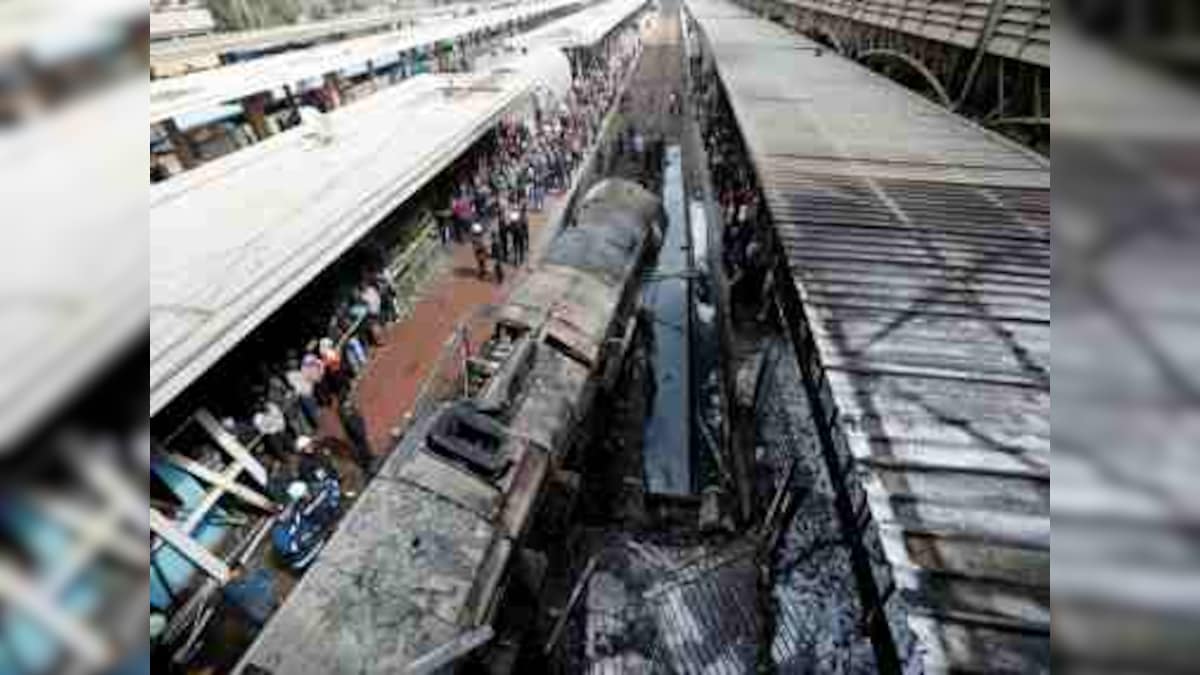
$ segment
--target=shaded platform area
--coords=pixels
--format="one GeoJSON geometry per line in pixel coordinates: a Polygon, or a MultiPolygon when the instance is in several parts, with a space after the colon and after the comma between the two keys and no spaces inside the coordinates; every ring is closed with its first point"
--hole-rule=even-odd
{"type": "MultiPolygon", "coordinates": [[[[342,256],[378,224],[381,217],[398,207],[447,167],[542,81],[533,56],[492,72],[455,79],[445,76],[418,77],[382,94],[328,114],[325,130],[279,134],[222,162],[210,163],[172,181],[152,186],[150,241],[150,415],[155,415],[314,278],[342,256]],[[409,120],[401,131],[395,127],[395,111],[403,107],[409,120]]],[[[569,66],[561,54],[544,56],[564,74],[569,66]]]]}

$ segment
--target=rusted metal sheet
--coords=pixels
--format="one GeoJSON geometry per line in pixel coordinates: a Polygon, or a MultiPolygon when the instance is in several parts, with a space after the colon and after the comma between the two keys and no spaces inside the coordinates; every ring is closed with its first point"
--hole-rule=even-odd
{"type": "Polygon", "coordinates": [[[500,308],[498,315],[502,321],[528,329],[544,325],[545,334],[555,340],[589,366],[596,364],[623,289],[612,285],[589,273],[557,265],[547,265],[530,277],[515,290],[510,301],[500,308]]]}
{"type": "MultiPolygon", "coordinates": [[[[877,580],[878,601],[887,607],[893,628],[918,636],[918,657],[930,671],[1003,668],[1016,663],[1025,672],[1049,671],[1050,286],[1049,163],[843,58],[809,49],[814,43],[721,1],[688,2],[711,51],[767,202],[782,271],[790,276],[784,306],[800,359],[810,363],[817,421],[826,426],[831,456],[841,447],[855,460],[842,488],[869,505],[869,525],[861,532],[867,549],[881,548],[889,567],[877,580]]],[[[903,650],[906,636],[896,634],[896,648],[903,650]]]]}

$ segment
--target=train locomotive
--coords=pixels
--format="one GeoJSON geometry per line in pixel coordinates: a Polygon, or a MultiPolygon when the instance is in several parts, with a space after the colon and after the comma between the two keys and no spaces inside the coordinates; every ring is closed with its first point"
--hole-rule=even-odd
{"type": "MultiPolygon", "coordinates": [[[[439,403],[412,425],[296,587],[241,660],[237,672],[323,673],[396,671],[448,658],[491,641],[497,616],[512,590],[529,589],[540,554],[526,546],[526,535],[557,470],[585,439],[597,393],[614,383],[635,335],[641,273],[661,243],[664,219],[659,199],[634,182],[607,178],[593,185],[576,204],[571,222],[554,236],[541,260],[502,305],[493,309],[489,336],[469,358],[476,374],[459,397],[439,403]]],[[[495,640],[487,661],[494,666],[516,659],[508,640],[495,640]]]]}

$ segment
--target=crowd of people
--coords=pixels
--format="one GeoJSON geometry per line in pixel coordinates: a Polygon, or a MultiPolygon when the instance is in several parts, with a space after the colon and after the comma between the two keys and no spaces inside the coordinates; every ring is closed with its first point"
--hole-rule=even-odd
{"type": "MultiPolygon", "coordinates": [[[[639,46],[634,32],[610,43],[608,57],[577,62],[571,88],[563,100],[540,100],[526,115],[507,118],[457,165],[447,208],[437,213],[443,244],[458,243],[472,246],[479,276],[503,283],[506,266],[527,265],[530,248],[530,214],[544,210],[548,195],[568,190],[575,171],[595,137],[639,46]]],[[[383,254],[367,255],[357,283],[336,297],[326,318],[306,318],[306,337],[293,345],[279,361],[259,364],[245,386],[251,395],[236,406],[244,412],[224,417],[224,425],[249,445],[257,443],[279,488],[273,496],[287,504],[286,486],[311,454],[348,453],[368,476],[377,465],[367,426],[355,400],[354,384],[364,371],[371,352],[384,341],[384,327],[399,317],[397,291],[387,273],[383,254]],[[335,409],[349,448],[320,433],[322,410],[335,409]]]]}
{"type": "Polygon", "coordinates": [[[693,67],[693,89],[700,113],[701,131],[708,159],[713,185],[723,219],[722,253],[733,294],[739,305],[752,306],[768,296],[772,278],[770,259],[770,233],[756,180],[731,111],[720,89],[714,72],[702,72],[698,60],[693,67]]]}
{"type": "Polygon", "coordinates": [[[374,472],[375,460],[366,425],[352,392],[355,381],[365,370],[370,353],[382,343],[385,325],[398,318],[397,291],[379,259],[363,268],[359,282],[344,290],[324,320],[311,319],[315,327],[309,337],[286,352],[282,360],[261,364],[249,388],[250,398],[246,415],[224,417],[225,426],[248,445],[256,442],[272,476],[273,496],[283,503],[288,501],[283,489],[301,470],[308,454],[347,451],[366,475],[374,472]],[[322,409],[335,409],[349,448],[328,447],[332,440],[319,433],[322,409]]]}
{"type": "Polygon", "coordinates": [[[574,64],[575,78],[563,101],[539,101],[529,115],[506,118],[478,151],[461,163],[446,208],[439,212],[439,227],[443,244],[470,242],[478,276],[503,284],[506,267],[528,264],[530,244],[529,213],[543,211],[548,195],[567,191],[577,168],[584,160],[586,151],[596,139],[603,117],[611,106],[622,81],[637,54],[636,31],[611,41],[607,58],[581,59],[574,64]]]}
{"type": "MultiPolygon", "coordinates": [[[[261,459],[268,471],[268,493],[281,507],[271,532],[274,549],[284,564],[298,571],[310,563],[338,517],[341,495],[352,499],[355,493],[343,490],[344,466],[330,459],[347,454],[361,469],[364,482],[377,471],[381,456],[371,446],[368,425],[357,405],[356,383],[366,371],[371,353],[384,343],[388,324],[399,319],[402,300],[387,270],[389,258],[381,251],[356,251],[356,280],[332,294],[333,288],[320,288],[321,300],[306,304],[302,317],[259,335],[263,350],[244,350],[242,359],[232,364],[232,380],[222,386],[228,396],[213,403],[223,426],[261,459]],[[332,437],[327,426],[331,416],[339,419],[347,444],[332,437]],[[316,317],[309,307],[324,307],[316,317]]],[[[471,245],[481,275],[502,284],[506,267],[527,265],[531,247],[530,216],[545,209],[549,195],[568,191],[589,147],[595,143],[602,123],[641,47],[637,29],[628,29],[607,42],[604,53],[573,62],[573,83],[563,99],[541,99],[524,114],[508,117],[458,163],[450,178],[452,193],[437,213],[443,245],[471,245]]],[[[265,622],[277,605],[276,576],[267,566],[248,570],[235,563],[221,598],[257,628],[265,622]]],[[[151,621],[165,631],[166,616],[160,612],[151,621]]],[[[630,137],[627,144],[640,146],[643,140],[630,137]]]]}

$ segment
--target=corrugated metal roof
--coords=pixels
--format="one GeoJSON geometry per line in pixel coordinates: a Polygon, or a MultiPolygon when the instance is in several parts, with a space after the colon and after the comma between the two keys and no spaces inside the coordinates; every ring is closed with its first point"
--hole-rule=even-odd
{"type": "Polygon", "coordinates": [[[901,32],[974,50],[981,44],[988,53],[1050,67],[1050,0],[961,0],[954,2],[935,0],[780,0],[784,4],[813,11],[833,21],[848,21],[901,32]]]}
{"type": "Polygon", "coordinates": [[[150,110],[149,123],[153,124],[192,111],[209,108],[259,92],[269,91],[313,77],[363,64],[376,58],[389,57],[399,52],[468,34],[478,30],[500,26],[512,21],[523,20],[577,4],[580,0],[543,0],[441,22],[429,26],[377,35],[251,60],[175,78],[154,80],[150,86],[150,110]]]}
{"type": "Polygon", "coordinates": [[[1026,669],[1049,669],[1050,258],[1048,161],[939,107],[883,77],[827,51],[817,56],[814,43],[725,2],[694,0],[687,3],[706,38],[755,167],[781,247],[816,340],[832,409],[852,452],[899,594],[909,609],[909,627],[921,637],[926,667],[935,671],[958,667],[989,669],[1013,662],[1026,669]]]}
{"type": "Polygon", "coordinates": [[[557,60],[559,69],[569,68],[562,53],[551,50],[533,54],[497,73],[462,76],[421,76],[327,115],[334,139],[324,145],[301,126],[150,188],[150,415],[154,414],[309,281],[490,128],[514,101],[529,93],[538,82],[526,73],[543,74],[542,60],[557,60]]]}
{"type": "Polygon", "coordinates": [[[1200,491],[1196,491],[1200,438],[1200,281],[1195,260],[1200,259],[1200,222],[1197,218],[1200,95],[1147,66],[1064,30],[1055,34],[1055,61],[1072,67],[1054,98],[1055,216],[1064,226],[1055,238],[1055,379],[1053,436],[1056,452],[1052,510],[1055,527],[1055,643],[1066,668],[1120,662],[1147,673],[1190,668],[1196,661],[1196,643],[1176,636],[1197,634],[1200,623],[1200,555],[1191,526],[1200,512],[1200,491]]]}

